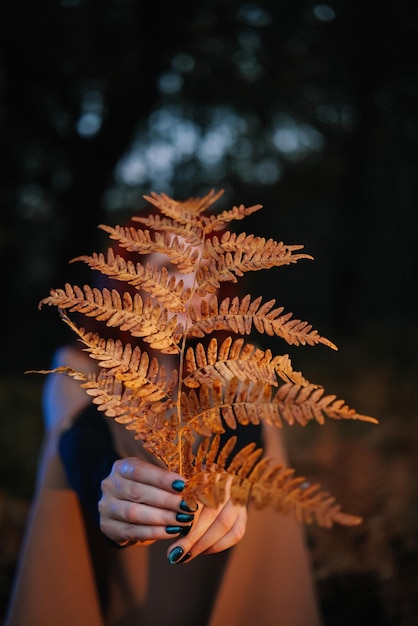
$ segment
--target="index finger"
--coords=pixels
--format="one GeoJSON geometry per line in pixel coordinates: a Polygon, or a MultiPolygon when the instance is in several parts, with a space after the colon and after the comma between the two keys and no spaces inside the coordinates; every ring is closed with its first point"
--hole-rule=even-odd
{"type": "Polygon", "coordinates": [[[141,460],[136,458],[129,458],[118,461],[118,471],[121,477],[137,482],[150,485],[166,491],[180,493],[185,488],[185,481],[181,475],[177,473],[141,460]]]}

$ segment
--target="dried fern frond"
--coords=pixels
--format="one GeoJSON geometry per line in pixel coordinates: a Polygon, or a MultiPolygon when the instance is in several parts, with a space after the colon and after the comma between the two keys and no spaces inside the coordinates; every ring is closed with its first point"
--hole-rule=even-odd
{"type": "Polygon", "coordinates": [[[149,298],[144,301],[139,293],[133,296],[128,292],[121,294],[116,290],[92,288],[87,285],[81,288],[76,285],[72,286],[67,283],[64,289],[51,289],[49,297],[45,298],[40,302],[39,307],[44,305],[55,306],[61,309],[67,309],[71,312],[78,312],[106,323],[107,327],[118,327],[122,331],[128,331],[134,337],[140,337],[154,349],[159,349],[163,353],[179,353],[178,345],[183,335],[184,329],[182,324],[177,321],[177,316],[173,315],[169,320],[167,310],[160,305],[152,302],[149,298]]]}
{"type": "Polygon", "coordinates": [[[256,271],[287,265],[294,263],[303,258],[312,258],[308,255],[300,254],[294,254],[292,250],[282,244],[273,241],[270,246],[266,246],[263,250],[255,248],[245,253],[239,249],[234,252],[219,253],[211,261],[209,265],[200,267],[197,273],[197,280],[199,287],[197,293],[204,296],[207,293],[212,293],[219,288],[221,282],[237,282],[237,277],[243,276],[245,272],[256,271]]]}
{"type": "Polygon", "coordinates": [[[131,252],[135,252],[139,254],[149,254],[154,252],[158,253],[165,254],[169,257],[170,262],[174,264],[179,272],[184,273],[190,273],[195,271],[199,254],[196,248],[199,242],[194,245],[187,245],[179,240],[177,236],[171,237],[169,233],[162,234],[157,231],[154,235],[154,239],[152,239],[149,231],[143,231],[139,229],[129,228],[118,226],[113,228],[105,225],[100,225],[101,229],[109,233],[110,238],[118,242],[119,245],[131,252]]]}
{"type": "Polygon", "coordinates": [[[260,458],[262,451],[255,448],[255,444],[251,443],[241,450],[226,467],[226,463],[232,453],[234,439],[230,440],[224,449],[219,450],[219,436],[210,443],[206,440],[202,443],[196,455],[196,473],[187,483],[183,496],[191,503],[199,501],[210,507],[218,507],[224,500],[227,489],[229,489],[231,500],[236,504],[245,505],[252,503],[257,509],[263,509],[268,505],[272,506],[277,512],[293,514],[300,522],[309,523],[316,522],[319,526],[330,527],[336,523],[347,525],[358,525],[362,521],[360,517],[344,513],[331,495],[321,490],[320,486],[316,484],[311,485],[304,477],[294,477],[294,469],[288,469],[279,464],[274,465],[268,459],[260,458]],[[206,467],[211,467],[211,472],[207,472],[206,467]]]}
{"type": "Polygon", "coordinates": [[[294,383],[301,386],[306,386],[310,384],[301,372],[293,370],[292,364],[288,354],[278,355],[274,357],[274,365],[276,373],[282,381],[287,382],[294,383]]]}
{"type": "Polygon", "coordinates": [[[120,256],[114,254],[112,248],[108,248],[107,258],[101,253],[93,253],[93,255],[83,255],[73,259],[73,262],[78,261],[83,261],[88,264],[91,268],[99,271],[103,274],[115,279],[126,282],[150,294],[156,301],[164,306],[170,311],[177,312],[186,310],[185,304],[190,297],[190,288],[183,289],[184,284],[182,280],[177,281],[174,275],[170,276],[165,266],[161,268],[153,266],[149,263],[143,265],[139,263],[135,264],[130,261],[126,261],[120,256]]]}
{"type": "Polygon", "coordinates": [[[189,309],[191,321],[188,332],[191,336],[202,337],[215,331],[224,330],[244,335],[250,334],[254,327],[260,333],[283,338],[288,344],[296,346],[322,344],[336,350],[335,344],[323,337],[306,322],[292,318],[292,313],[283,313],[284,307],[273,308],[275,304],[275,299],[262,303],[261,296],[251,301],[251,296],[247,295],[241,299],[237,297],[224,299],[219,303],[216,294],[208,301],[202,299],[200,311],[193,307],[189,309]]]}
{"type": "Polygon", "coordinates": [[[146,217],[140,216],[133,216],[131,221],[139,222],[148,228],[156,231],[169,233],[173,235],[179,236],[189,244],[193,246],[200,246],[202,241],[203,235],[202,227],[194,225],[193,230],[189,229],[185,229],[184,225],[174,221],[169,218],[163,218],[159,215],[150,214],[146,217]]]}
{"type": "Polygon", "coordinates": [[[158,243],[151,238],[150,232],[146,230],[136,229],[132,227],[124,227],[118,226],[112,227],[101,223],[98,227],[108,233],[110,239],[117,241],[121,247],[133,252],[137,252],[139,254],[149,254],[158,251],[158,243]]]}
{"type": "Polygon", "coordinates": [[[24,374],[40,374],[44,375],[55,374],[61,374],[66,375],[76,380],[84,382],[92,380],[96,378],[95,373],[91,373],[87,374],[83,372],[80,372],[71,367],[67,366],[60,366],[55,368],[50,369],[34,370],[26,370],[24,374]]]}
{"type": "Polygon", "coordinates": [[[184,225],[194,226],[195,224],[201,226],[202,222],[199,217],[201,213],[210,208],[223,194],[223,189],[216,193],[213,189],[201,198],[190,198],[184,201],[177,201],[171,198],[166,194],[157,194],[153,192],[149,195],[143,197],[160,210],[163,214],[184,225]]]}
{"type": "Polygon", "coordinates": [[[377,424],[377,420],[373,417],[361,414],[348,406],[342,399],[338,399],[335,395],[325,395],[324,389],[315,385],[310,384],[302,386],[297,384],[285,383],[279,387],[272,401],[283,418],[291,425],[296,422],[302,425],[313,419],[322,425],[326,418],[338,420],[357,420],[377,424]]]}
{"type": "Polygon", "coordinates": [[[235,377],[223,384],[220,379],[201,384],[198,390],[192,389],[182,394],[182,410],[185,420],[189,426],[194,428],[201,432],[203,427],[215,433],[223,433],[226,426],[231,429],[235,429],[238,423],[242,425],[266,423],[281,427],[282,423],[279,410],[270,400],[271,393],[269,384],[261,379],[255,382],[247,381],[241,381],[235,377]]]}
{"type": "Polygon", "coordinates": [[[242,425],[265,423],[282,427],[283,421],[290,425],[297,423],[304,426],[312,419],[323,425],[325,418],[336,419],[346,419],[377,423],[375,419],[369,416],[360,414],[346,405],[344,401],[333,395],[324,395],[323,388],[310,384],[303,386],[291,383],[286,383],[280,386],[273,397],[271,390],[271,385],[264,379],[254,381],[242,380],[234,377],[225,382],[219,378],[201,384],[197,393],[194,389],[182,395],[182,408],[185,420],[190,424],[198,424],[210,429],[217,433],[222,432],[224,423],[230,428],[235,429],[238,423],[242,425]]]}
{"type": "Polygon", "coordinates": [[[262,208],[262,205],[258,204],[248,207],[243,206],[245,205],[235,206],[230,210],[222,212],[216,215],[204,216],[202,221],[205,234],[213,232],[217,232],[224,229],[225,225],[235,220],[241,220],[262,208]]]}
{"type": "Polygon", "coordinates": [[[174,413],[167,417],[175,406],[172,399],[165,396],[154,386],[145,384],[139,389],[129,388],[114,376],[102,371],[96,378],[90,379],[82,385],[98,409],[108,417],[123,425],[134,433],[135,438],[144,442],[144,447],[174,471],[178,471],[179,466],[176,423],[174,413]]]}
{"type": "Polygon", "coordinates": [[[359,518],[343,513],[333,497],[300,477],[295,477],[294,470],[272,463],[254,443],[236,452],[234,430],[249,425],[305,425],[312,420],[322,425],[326,419],[359,420],[375,424],[376,419],[358,413],[342,400],[326,393],[322,387],[306,380],[301,372],[294,370],[288,354],[274,355],[270,349],[263,350],[247,338],[254,333],[280,338],[292,346],[321,345],[337,350],[336,346],[306,322],[295,318],[273,299],[267,301],[251,295],[228,297],[217,293],[225,282],[236,283],[245,273],[276,268],[312,258],[299,244],[291,245],[251,234],[225,231],[226,226],[259,210],[261,205],[246,207],[242,204],[212,215],[207,212],[223,193],[212,190],[202,198],[193,198],[180,202],[164,194],[153,193],[145,197],[160,213],[134,217],[144,228],[100,225],[101,229],[125,251],[125,256],[119,255],[110,247],[106,252],[76,257],[102,275],[132,286],[137,292],[66,284],[64,289],[52,289],[39,305],[55,306],[100,370],[87,374],[65,367],[41,372],[67,375],[78,381],[100,411],[121,424],[169,469],[181,473],[188,481],[184,495],[188,501],[199,501],[207,506],[217,506],[229,494],[233,502],[253,505],[257,508],[271,507],[307,523],[314,521],[324,526],[358,524],[359,518]],[[116,331],[114,337],[104,339],[99,332],[89,332],[69,318],[73,312],[116,331]],[[164,267],[151,262],[155,252],[167,258],[164,267]],[[126,251],[134,259],[148,255],[145,264],[126,258],[126,251]],[[119,330],[127,333],[131,341],[122,340],[119,330]],[[168,359],[176,359],[176,366],[162,364],[168,359]]]}
{"type": "Polygon", "coordinates": [[[219,240],[215,234],[212,239],[205,239],[204,251],[203,256],[216,261],[224,255],[228,253],[232,254],[237,265],[246,263],[245,264],[252,267],[252,271],[256,271],[260,269],[269,269],[274,266],[287,265],[291,263],[295,263],[299,260],[304,259],[312,260],[313,256],[303,253],[295,254],[295,252],[304,248],[304,245],[286,245],[282,242],[279,242],[272,239],[267,240],[263,237],[256,237],[252,234],[248,235],[244,233],[237,234],[226,231],[219,240]]]}
{"type": "MultiPolygon", "coordinates": [[[[83,328],[78,326],[65,314],[61,313],[62,320],[72,329],[84,346],[84,350],[89,353],[90,357],[98,361],[100,367],[107,368],[111,368],[115,370],[115,374],[121,376],[127,374],[148,378],[152,383],[167,377],[160,373],[164,371],[164,367],[160,367],[158,360],[154,356],[151,360],[148,354],[138,346],[133,347],[128,343],[124,345],[120,339],[113,340],[101,338],[98,333],[88,332],[83,328]]],[[[166,392],[171,392],[177,383],[177,371],[172,369],[169,385],[166,392]]]]}
{"type": "Polygon", "coordinates": [[[276,365],[270,350],[264,351],[251,344],[245,344],[244,339],[240,338],[233,341],[231,337],[227,337],[218,349],[217,338],[212,338],[206,351],[203,345],[199,343],[195,348],[189,347],[186,354],[185,364],[188,375],[183,378],[183,382],[186,387],[198,387],[202,384],[219,379],[225,384],[235,377],[242,381],[247,380],[251,381],[262,380],[272,385],[277,385],[275,370],[276,365]]]}
{"type": "Polygon", "coordinates": [[[275,374],[285,382],[290,382],[302,386],[306,386],[310,384],[304,377],[301,372],[294,371],[288,355],[277,355],[273,357],[272,352],[268,349],[264,351],[240,338],[234,340],[229,336],[222,343],[218,350],[217,338],[212,338],[206,352],[202,344],[198,344],[194,349],[190,346],[187,350],[185,361],[187,375],[183,379],[183,383],[186,387],[193,388],[220,378],[224,384],[235,377],[239,380],[249,380],[253,382],[262,379],[275,387],[279,385],[275,374]]]}

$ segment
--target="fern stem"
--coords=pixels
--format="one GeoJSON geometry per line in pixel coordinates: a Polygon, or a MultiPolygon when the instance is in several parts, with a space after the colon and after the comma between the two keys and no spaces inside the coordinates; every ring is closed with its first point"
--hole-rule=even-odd
{"type": "Polygon", "coordinates": [[[187,323],[186,319],[185,332],[182,339],[182,343],[180,352],[179,365],[178,390],[177,388],[177,422],[178,440],[177,444],[178,446],[179,472],[181,475],[183,470],[182,447],[182,425],[181,402],[181,391],[183,383],[183,372],[184,358],[186,343],[187,323]]]}
{"type": "Polygon", "coordinates": [[[204,251],[205,233],[202,228],[202,234],[198,259],[195,265],[192,288],[186,307],[186,315],[179,359],[179,372],[176,407],[177,405],[178,445],[179,473],[182,474],[183,468],[182,443],[183,424],[181,408],[181,392],[183,384],[183,371],[186,348],[188,330],[190,321],[189,310],[192,301],[196,290],[197,278],[197,272],[201,264],[204,251]]]}

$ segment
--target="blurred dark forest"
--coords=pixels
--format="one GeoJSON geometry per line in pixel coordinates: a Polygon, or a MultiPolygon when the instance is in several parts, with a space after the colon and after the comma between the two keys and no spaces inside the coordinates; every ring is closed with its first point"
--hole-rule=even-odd
{"type": "Polygon", "coordinates": [[[289,243],[301,243],[315,259],[249,279],[249,289],[272,298],[340,346],[337,354],[323,347],[291,349],[273,341],[272,350],[290,352],[295,367],[361,412],[378,417],[380,425],[336,423],[286,431],[293,465],[330,489],[348,511],[364,516],[364,525],[354,529],[307,529],[325,626],[360,624],[412,626],[418,624],[418,471],[417,372],[418,327],[416,321],[418,138],[417,13],[406,0],[367,2],[356,0],[263,0],[252,2],[204,0],[175,2],[127,0],[15,0],[2,7],[0,22],[0,249],[3,268],[0,451],[0,620],[4,612],[34,485],[36,462],[42,437],[41,377],[23,375],[24,370],[48,368],[53,350],[68,337],[54,310],[36,308],[52,287],[85,280],[84,269],[68,260],[102,246],[97,224],[122,224],[131,214],[148,209],[142,195],[156,190],[182,200],[214,189],[226,190],[216,208],[261,203],[264,208],[236,228],[289,243]]]}

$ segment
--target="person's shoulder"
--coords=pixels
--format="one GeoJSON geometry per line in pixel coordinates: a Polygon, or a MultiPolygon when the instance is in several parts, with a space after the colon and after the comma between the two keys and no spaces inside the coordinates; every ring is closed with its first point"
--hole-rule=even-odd
{"type": "MultiPolygon", "coordinates": [[[[70,427],[73,421],[81,410],[90,403],[90,399],[85,390],[80,386],[80,382],[72,377],[64,374],[50,373],[46,379],[43,392],[43,407],[44,421],[47,432],[61,432],[70,427]]],[[[96,371],[97,364],[82,351],[81,347],[69,345],[63,345],[56,350],[52,357],[50,369],[54,370],[60,367],[68,367],[76,371],[85,374],[96,371]]]]}
{"type": "Polygon", "coordinates": [[[77,346],[68,344],[68,345],[59,346],[53,354],[51,365],[52,368],[63,367],[70,367],[75,370],[85,373],[96,369],[96,364],[92,359],[77,346]]]}

